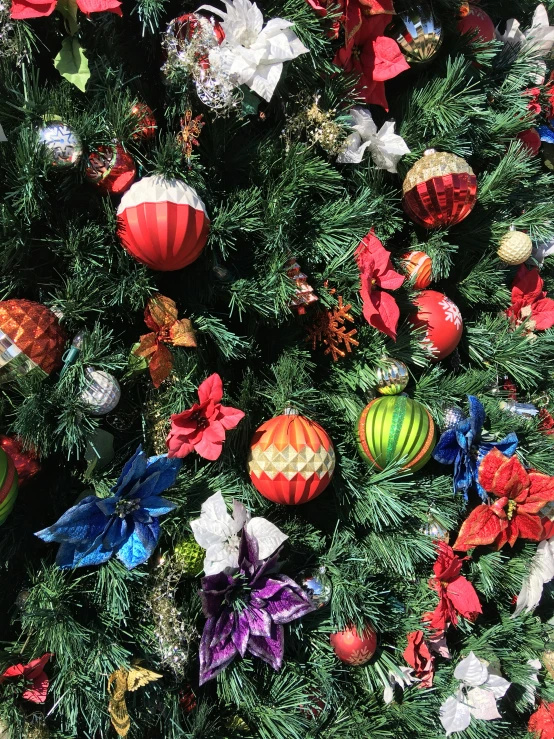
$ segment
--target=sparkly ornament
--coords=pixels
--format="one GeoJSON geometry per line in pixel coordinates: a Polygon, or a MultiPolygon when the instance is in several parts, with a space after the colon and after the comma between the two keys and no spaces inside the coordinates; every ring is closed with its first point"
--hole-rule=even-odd
{"type": "Polygon", "coordinates": [[[139,666],[135,665],[128,670],[121,668],[112,673],[108,679],[107,691],[110,697],[108,707],[112,725],[119,736],[124,737],[128,734],[130,727],[130,718],[127,709],[125,699],[125,693],[128,691],[134,691],[152,682],[162,678],[163,676],[154,672],[139,666]]]}
{"type": "Polygon", "coordinates": [[[355,322],[350,313],[351,305],[343,305],[342,296],[338,296],[338,306],[332,310],[322,310],[317,313],[313,323],[309,329],[309,334],[305,341],[312,342],[312,349],[315,349],[318,342],[323,343],[326,347],[324,354],[331,354],[335,362],[339,357],[343,358],[352,351],[352,346],[358,346],[359,342],[352,337],[358,332],[355,328],[346,332],[345,321],[355,322]]]}
{"type": "Polygon", "coordinates": [[[169,79],[180,72],[187,76],[191,76],[199,66],[209,67],[208,59],[210,50],[216,48],[224,38],[224,33],[219,23],[211,21],[198,13],[187,13],[172,20],[167,26],[162,43],[167,58],[162,70],[169,79]]]}
{"type": "Polygon", "coordinates": [[[250,727],[246,723],[240,716],[236,715],[225,720],[225,725],[228,729],[242,733],[250,732],[250,727]]]}
{"type": "Polygon", "coordinates": [[[312,500],[322,493],[331,481],[335,465],[335,452],[330,438],[320,425],[300,415],[294,409],[288,409],[285,413],[266,422],[259,427],[252,438],[248,460],[248,469],[252,483],[263,496],[274,502],[289,505],[297,505],[312,500]]]}
{"type": "Polygon", "coordinates": [[[198,139],[205,124],[202,120],[203,115],[201,114],[193,118],[192,112],[189,108],[180,120],[181,130],[177,135],[177,140],[186,158],[190,161],[193,148],[199,146],[198,139]]]}
{"type": "Polygon", "coordinates": [[[450,535],[448,530],[438,521],[433,516],[429,516],[428,522],[424,526],[421,531],[422,533],[436,541],[443,541],[447,544],[449,543],[450,535]]]}
{"type": "Polygon", "coordinates": [[[136,177],[136,165],[130,154],[124,150],[118,142],[113,146],[100,146],[88,156],[85,172],[85,179],[90,183],[95,185],[100,191],[115,195],[120,195],[130,188],[136,177]]]}
{"type": "Polygon", "coordinates": [[[440,48],[443,37],[442,27],[439,21],[434,17],[430,7],[423,3],[404,11],[400,11],[387,30],[387,35],[395,39],[406,57],[407,61],[412,64],[417,64],[427,62],[434,58],[440,48]]]}
{"type": "Polygon", "coordinates": [[[409,171],[403,183],[403,207],[407,214],[415,223],[428,229],[453,226],[467,217],[473,208],[477,199],[477,179],[471,168],[464,159],[453,154],[428,149],[409,171]]]}
{"type": "Polygon", "coordinates": [[[135,141],[146,141],[154,139],[156,134],[157,123],[152,110],[146,103],[137,102],[131,109],[131,115],[137,119],[136,128],[131,137],[135,141]]]}
{"type": "Polygon", "coordinates": [[[181,541],[175,546],[173,556],[177,568],[183,575],[195,577],[201,573],[203,569],[203,565],[204,557],[206,552],[204,548],[199,545],[191,535],[181,541]]]}
{"type": "Polygon", "coordinates": [[[80,401],[86,406],[90,414],[96,416],[106,415],[115,409],[120,399],[121,391],[118,382],[112,375],[104,371],[95,369],[91,367],[87,367],[85,371],[86,380],[86,384],[79,397],[80,401]]]}
{"type": "Polygon", "coordinates": [[[373,656],[377,647],[377,637],[375,631],[367,624],[361,636],[359,636],[355,627],[351,626],[343,631],[334,633],[330,635],[330,642],[336,655],[341,661],[354,666],[359,666],[368,662],[373,656]]]}
{"type": "Polygon", "coordinates": [[[11,458],[16,468],[20,487],[22,487],[34,477],[37,475],[41,468],[39,460],[35,452],[31,449],[25,450],[21,441],[15,436],[10,436],[0,435],[0,446],[11,458]]]}
{"type": "Polygon", "coordinates": [[[496,36],[494,23],[485,11],[481,8],[472,4],[468,4],[457,24],[457,28],[460,34],[475,33],[477,38],[481,41],[489,42],[494,40],[496,36]]]}
{"type": "Polygon", "coordinates": [[[545,668],[552,679],[554,680],[554,651],[546,651],[541,655],[541,659],[545,668]]]}
{"type": "Polygon", "coordinates": [[[336,109],[324,110],[319,107],[320,96],[316,96],[315,101],[308,107],[303,109],[296,115],[288,119],[283,135],[289,151],[292,141],[299,140],[302,135],[306,136],[308,144],[321,146],[329,155],[338,155],[343,148],[346,135],[346,128],[336,120],[337,113],[336,109]]]}
{"type": "Polygon", "coordinates": [[[132,186],[122,199],[117,212],[119,224],[118,234],[123,246],[138,260],[152,269],[163,271],[171,271],[181,269],[196,260],[206,243],[210,224],[205,207],[194,189],[179,180],[168,180],[159,176],[144,177],[132,186]]]}
{"type": "Polygon", "coordinates": [[[513,266],[522,264],[531,256],[532,250],[532,242],[529,236],[523,232],[515,230],[509,230],[503,237],[497,252],[498,257],[505,263],[513,266]]]}
{"type": "Polygon", "coordinates": [[[308,284],[306,275],[302,272],[300,266],[293,257],[287,264],[287,275],[295,282],[296,288],[296,296],[291,300],[290,307],[296,310],[299,315],[304,315],[306,312],[306,306],[314,302],[318,301],[318,297],[314,292],[312,287],[308,284]]]}
{"type": "Polygon", "coordinates": [[[392,358],[383,358],[381,365],[376,369],[377,385],[377,390],[382,395],[396,395],[402,392],[406,387],[409,381],[409,375],[407,367],[403,362],[392,358]]]}
{"type": "Polygon", "coordinates": [[[83,150],[81,139],[73,129],[58,119],[53,119],[45,122],[39,130],[38,135],[39,142],[44,145],[48,151],[52,165],[61,169],[75,166],[80,160],[83,150]]]}
{"type": "Polygon", "coordinates": [[[2,449],[0,449],[0,525],[4,523],[14,506],[18,491],[18,477],[14,462],[10,456],[2,449]]]}
{"type": "Polygon", "coordinates": [[[332,595],[332,585],[330,580],[326,573],[326,569],[323,565],[313,570],[305,570],[299,573],[297,580],[301,586],[307,593],[310,600],[316,609],[322,608],[330,603],[332,595]]]}
{"type": "Polygon", "coordinates": [[[414,304],[418,309],[418,313],[411,316],[410,321],[415,328],[426,327],[426,332],[423,342],[433,353],[433,361],[442,360],[453,352],[460,342],[463,330],[463,323],[461,314],[457,306],[447,297],[443,294],[432,290],[424,290],[414,299],[414,304]]]}
{"type": "Polygon", "coordinates": [[[430,458],[435,444],[435,427],[431,416],[425,407],[418,402],[402,395],[374,399],[366,406],[360,416],[357,428],[357,441],[362,458],[379,469],[383,469],[391,464],[402,460],[404,469],[418,470],[425,465],[430,458]]]}
{"type": "Polygon", "coordinates": [[[449,406],[444,409],[443,426],[443,430],[445,431],[452,428],[458,424],[458,423],[466,418],[466,415],[462,409],[455,405],[449,406]]]}
{"type": "Polygon", "coordinates": [[[414,251],[402,255],[402,265],[405,272],[412,281],[412,285],[417,289],[424,289],[428,287],[432,280],[432,260],[425,252],[419,251],[414,251]]]}
{"type": "Polygon", "coordinates": [[[65,340],[65,336],[54,313],[44,305],[24,299],[12,299],[0,302],[0,383],[9,381],[19,376],[31,373],[45,377],[61,366],[65,340]]]}

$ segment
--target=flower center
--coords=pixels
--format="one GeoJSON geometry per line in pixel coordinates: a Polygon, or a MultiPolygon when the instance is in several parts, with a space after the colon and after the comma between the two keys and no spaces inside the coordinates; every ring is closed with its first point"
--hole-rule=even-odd
{"type": "Polygon", "coordinates": [[[196,422],[197,426],[200,430],[204,429],[209,426],[209,422],[200,410],[198,410],[191,414],[191,419],[196,422]]]}
{"type": "Polygon", "coordinates": [[[472,445],[469,450],[469,455],[472,459],[477,460],[479,452],[478,446],[472,445]]]}
{"type": "Polygon", "coordinates": [[[508,520],[511,520],[517,508],[517,504],[514,500],[510,500],[508,501],[507,512],[506,510],[508,520]]]}
{"type": "Polygon", "coordinates": [[[117,516],[123,519],[129,514],[139,509],[140,507],[140,499],[125,499],[121,500],[116,503],[115,511],[117,516]]]}
{"type": "Polygon", "coordinates": [[[233,534],[228,537],[225,541],[223,547],[226,553],[230,553],[229,554],[238,552],[240,541],[238,534],[233,534]]]}
{"type": "Polygon", "coordinates": [[[235,582],[235,586],[232,591],[229,592],[226,599],[229,606],[234,610],[239,612],[244,610],[250,598],[250,589],[243,574],[239,572],[234,576],[235,582]]]}

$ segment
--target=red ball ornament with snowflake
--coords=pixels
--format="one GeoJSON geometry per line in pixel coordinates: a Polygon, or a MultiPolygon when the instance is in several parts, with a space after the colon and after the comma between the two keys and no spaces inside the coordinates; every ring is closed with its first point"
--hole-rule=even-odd
{"type": "Polygon", "coordinates": [[[461,314],[455,303],[442,293],[431,290],[423,290],[414,301],[414,305],[418,308],[418,312],[409,319],[415,328],[426,327],[426,332],[423,341],[432,351],[434,362],[445,358],[453,352],[459,344],[463,330],[463,322],[461,314]]]}
{"type": "Polygon", "coordinates": [[[495,39],[495,27],[493,22],[487,13],[481,8],[472,4],[465,4],[463,15],[457,23],[457,28],[460,34],[475,33],[478,40],[482,41],[489,42],[495,39]]]}
{"type": "Polygon", "coordinates": [[[336,655],[341,661],[354,666],[359,666],[365,664],[371,659],[375,652],[377,647],[377,636],[374,630],[367,624],[361,636],[358,633],[355,627],[351,626],[343,631],[334,633],[330,635],[330,642],[336,655]]]}

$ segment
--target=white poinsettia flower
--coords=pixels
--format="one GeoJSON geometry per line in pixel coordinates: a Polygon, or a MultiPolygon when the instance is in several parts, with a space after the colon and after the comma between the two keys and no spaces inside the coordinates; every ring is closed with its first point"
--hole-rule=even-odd
{"type": "MultiPolygon", "coordinates": [[[[546,7],[540,3],[535,10],[530,28],[525,31],[521,30],[519,21],[513,18],[508,20],[503,35],[496,29],[496,38],[516,48],[520,46],[527,49],[534,49],[543,60],[549,55],[554,45],[554,26],[550,26],[546,7]]],[[[546,64],[539,60],[537,64],[537,74],[532,77],[535,84],[543,84],[545,79],[546,64]]]]}
{"type": "Polygon", "coordinates": [[[389,669],[388,676],[388,684],[385,685],[383,695],[383,700],[386,705],[392,702],[394,697],[394,686],[399,685],[403,690],[407,687],[419,681],[418,679],[413,676],[413,668],[409,667],[401,666],[395,671],[389,669]]]}
{"type": "Polygon", "coordinates": [[[397,172],[397,164],[403,155],[410,153],[410,150],[402,137],[394,133],[395,125],[393,121],[385,122],[382,127],[378,130],[368,109],[360,107],[354,107],[350,112],[351,127],[353,131],[346,140],[344,150],[337,156],[337,163],[360,163],[367,148],[377,168],[386,170],[392,173],[397,172]]]}
{"type": "MultiPolygon", "coordinates": [[[[517,598],[517,605],[512,617],[516,617],[524,611],[531,612],[538,606],[542,596],[544,585],[554,579],[554,538],[542,541],[538,544],[536,553],[531,561],[527,576],[524,581],[520,592],[517,598]]],[[[543,508],[542,513],[546,513],[543,508]]]]}
{"type": "Polygon", "coordinates": [[[206,575],[218,574],[228,567],[234,568],[238,566],[238,556],[240,541],[240,534],[243,528],[257,541],[259,561],[268,558],[288,537],[269,521],[260,517],[251,518],[249,512],[242,503],[233,499],[233,514],[229,515],[223,495],[218,491],[202,504],[200,518],[190,521],[195,541],[206,550],[204,562],[204,571],[206,575]]]}
{"type": "Polygon", "coordinates": [[[285,61],[289,61],[309,51],[301,42],[292,29],[293,23],[280,18],[271,19],[264,27],[262,14],[257,5],[249,0],[223,0],[226,7],[226,13],[209,6],[203,6],[199,9],[206,9],[219,15],[222,19],[221,25],[225,33],[225,38],[220,46],[211,50],[209,57],[210,63],[221,63],[224,70],[237,86],[244,84],[269,102],[280,79],[285,61]]]}

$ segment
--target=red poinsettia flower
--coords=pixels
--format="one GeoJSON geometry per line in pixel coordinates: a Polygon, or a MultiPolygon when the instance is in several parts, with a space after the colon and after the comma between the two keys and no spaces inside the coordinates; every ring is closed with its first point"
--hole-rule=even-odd
{"type": "Polygon", "coordinates": [[[434,670],[434,659],[424,639],[424,635],[423,631],[419,630],[407,634],[408,645],[404,651],[403,656],[406,661],[414,670],[414,674],[420,681],[418,687],[423,688],[431,687],[433,682],[434,670]]]}
{"type": "MultiPolygon", "coordinates": [[[[45,16],[52,14],[57,4],[57,0],[12,0],[11,13],[11,18],[20,20],[45,16]]],[[[118,0],[77,0],[77,5],[80,10],[87,15],[93,12],[102,12],[107,11],[115,13],[122,16],[122,12],[120,8],[121,2],[118,0]]]]}
{"type": "Polygon", "coordinates": [[[530,716],[528,724],[528,728],[529,732],[534,733],[537,739],[554,739],[554,703],[543,702],[541,702],[537,711],[530,716]]]}
{"type": "Polygon", "coordinates": [[[544,330],[554,326],[554,300],[547,297],[547,293],[543,289],[544,283],[537,268],[528,269],[525,265],[521,265],[512,284],[512,290],[511,295],[512,305],[507,309],[506,314],[517,326],[524,320],[528,319],[528,324],[531,330],[544,330]]]}
{"type": "Polygon", "coordinates": [[[378,21],[374,21],[372,26],[377,34],[382,37],[386,27],[390,21],[390,15],[394,15],[395,12],[393,7],[392,0],[384,0],[381,2],[378,0],[344,0],[344,6],[341,0],[341,5],[344,9],[345,44],[348,45],[352,38],[360,29],[363,22],[373,16],[381,15],[383,17],[378,21]]]}
{"type": "Polygon", "coordinates": [[[482,504],[473,510],[461,527],[454,549],[464,551],[479,545],[492,545],[498,550],[508,542],[512,547],[519,537],[539,542],[543,535],[543,524],[539,512],[549,502],[554,500],[554,478],[538,472],[527,472],[517,457],[507,457],[495,448],[484,457],[479,468],[479,482],[486,491],[498,498],[492,505],[482,504]]]}
{"type": "MultiPolygon", "coordinates": [[[[338,9],[344,12],[344,0],[305,0],[316,13],[320,17],[326,17],[330,8],[334,11],[338,9]]],[[[340,31],[341,23],[338,19],[332,22],[331,27],[327,34],[329,38],[334,39],[338,38],[340,31]]],[[[342,15],[340,20],[344,20],[344,15],[342,15]]]]}
{"type": "Polygon", "coordinates": [[[542,408],[539,413],[540,422],[538,426],[538,430],[542,433],[546,435],[554,435],[554,418],[546,408],[542,408]]]}
{"type": "Polygon", "coordinates": [[[433,568],[435,577],[430,580],[429,585],[438,593],[439,599],[437,606],[433,612],[424,614],[423,620],[429,623],[430,627],[440,632],[444,631],[450,623],[456,627],[458,615],[473,621],[482,610],[477,594],[472,584],[460,574],[464,559],[457,556],[449,545],[441,541],[438,545],[438,556],[433,568]]]}
{"type": "Polygon", "coordinates": [[[52,653],[45,653],[41,658],[33,660],[26,665],[20,664],[15,665],[8,668],[0,676],[0,684],[10,678],[22,678],[28,683],[32,683],[32,686],[26,687],[22,695],[23,699],[36,703],[44,703],[46,699],[49,685],[49,681],[48,677],[44,671],[44,667],[52,655],[52,653]]]}
{"type": "Polygon", "coordinates": [[[539,100],[541,89],[536,87],[534,88],[530,88],[524,91],[523,94],[525,97],[529,97],[530,99],[527,105],[528,110],[537,115],[541,113],[541,106],[539,100]]]}
{"type": "Polygon", "coordinates": [[[370,231],[359,245],[355,253],[355,257],[360,271],[361,281],[360,293],[363,303],[363,314],[370,325],[382,332],[395,339],[400,312],[395,299],[383,289],[393,290],[400,287],[406,278],[395,271],[390,260],[390,252],[386,251],[379,239],[370,231]]]}
{"type": "Polygon", "coordinates": [[[218,459],[222,451],[226,431],[235,428],[245,415],[241,410],[221,405],[223,394],[222,380],[218,374],[212,374],[198,387],[199,404],[194,404],[190,409],[178,414],[171,416],[171,428],[167,440],[169,458],[177,457],[182,458],[195,450],[200,456],[212,461],[218,459]]]}

